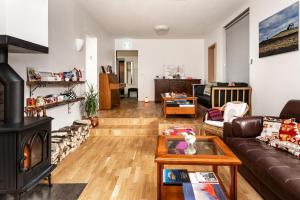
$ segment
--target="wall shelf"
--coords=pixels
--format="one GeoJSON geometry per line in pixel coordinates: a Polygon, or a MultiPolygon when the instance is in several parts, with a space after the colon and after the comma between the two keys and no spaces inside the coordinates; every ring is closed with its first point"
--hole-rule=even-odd
{"type": "Polygon", "coordinates": [[[51,103],[47,104],[44,106],[46,109],[50,109],[56,107],[65,105],[74,103],[82,101],[86,100],[85,99],[84,97],[78,97],[78,98],[67,100],[59,102],[51,103]]]}
{"type": "Polygon", "coordinates": [[[42,108],[49,109],[65,105],[68,105],[68,112],[69,114],[71,109],[71,105],[72,105],[77,102],[80,102],[85,100],[85,97],[76,97],[78,98],[67,100],[66,100],[59,102],[45,104],[44,106],[28,107],[25,108],[37,108],[35,109],[42,108]]]}
{"type": "Polygon", "coordinates": [[[26,84],[28,86],[40,86],[55,85],[66,86],[79,84],[83,84],[86,82],[84,81],[27,81],[26,84]]]}
{"type": "Polygon", "coordinates": [[[68,89],[72,89],[77,85],[81,84],[85,84],[85,81],[28,81],[27,80],[26,85],[29,86],[30,92],[30,97],[34,96],[33,95],[33,92],[37,89],[42,87],[53,86],[61,86],[68,87],[68,89]]]}

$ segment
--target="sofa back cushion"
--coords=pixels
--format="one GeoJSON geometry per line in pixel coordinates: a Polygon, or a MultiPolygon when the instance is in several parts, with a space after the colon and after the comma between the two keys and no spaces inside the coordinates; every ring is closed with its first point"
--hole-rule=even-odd
{"type": "Polygon", "coordinates": [[[296,122],[300,123],[300,100],[291,100],[287,102],[287,103],[282,110],[280,114],[280,118],[282,119],[286,119],[295,118],[296,120],[296,122]]]}

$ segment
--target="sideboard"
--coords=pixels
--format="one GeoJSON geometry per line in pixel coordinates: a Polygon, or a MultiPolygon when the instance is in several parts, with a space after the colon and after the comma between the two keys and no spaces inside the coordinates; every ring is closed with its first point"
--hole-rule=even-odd
{"type": "Polygon", "coordinates": [[[160,102],[161,100],[161,95],[162,93],[171,92],[183,93],[183,92],[189,95],[192,95],[193,93],[193,84],[201,84],[201,79],[154,79],[155,87],[155,102],[160,102]]]}

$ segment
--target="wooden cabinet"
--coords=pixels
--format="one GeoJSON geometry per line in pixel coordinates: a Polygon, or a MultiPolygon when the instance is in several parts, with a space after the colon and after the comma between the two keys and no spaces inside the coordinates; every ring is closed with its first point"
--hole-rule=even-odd
{"type": "Polygon", "coordinates": [[[201,79],[156,79],[154,80],[155,84],[155,102],[160,102],[161,100],[161,93],[171,92],[175,92],[180,93],[184,92],[189,95],[192,95],[193,91],[193,84],[201,84],[201,79]]]}

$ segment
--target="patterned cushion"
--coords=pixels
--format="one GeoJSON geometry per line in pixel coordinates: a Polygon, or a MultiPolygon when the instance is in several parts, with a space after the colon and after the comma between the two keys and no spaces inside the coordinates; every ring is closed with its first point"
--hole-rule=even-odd
{"type": "Polygon", "coordinates": [[[219,109],[213,108],[208,110],[209,119],[213,121],[222,121],[224,120],[222,114],[222,113],[219,109]]]}
{"type": "Polygon", "coordinates": [[[263,130],[260,136],[257,137],[257,139],[262,141],[265,142],[269,143],[271,141],[275,139],[278,139],[279,135],[279,131],[281,126],[282,121],[283,120],[274,118],[268,117],[264,117],[263,122],[263,130]]]}
{"type": "Polygon", "coordinates": [[[284,120],[281,125],[279,132],[279,138],[276,139],[272,141],[270,141],[270,145],[276,148],[278,148],[287,151],[292,154],[300,158],[300,132],[299,134],[300,125],[295,122],[295,119],[287,119],[289,120],[284,120]]]}
{"type": "Polygon", "coordinates": [[[298,124],[295,121],[295,119],[290,119],[288,120],[284,120],[281,125],[279,132],[279,139],[282,141],[296,142],[297,139],[300,139],[299,137],[300,137],[298,128],[298,124]]]}

